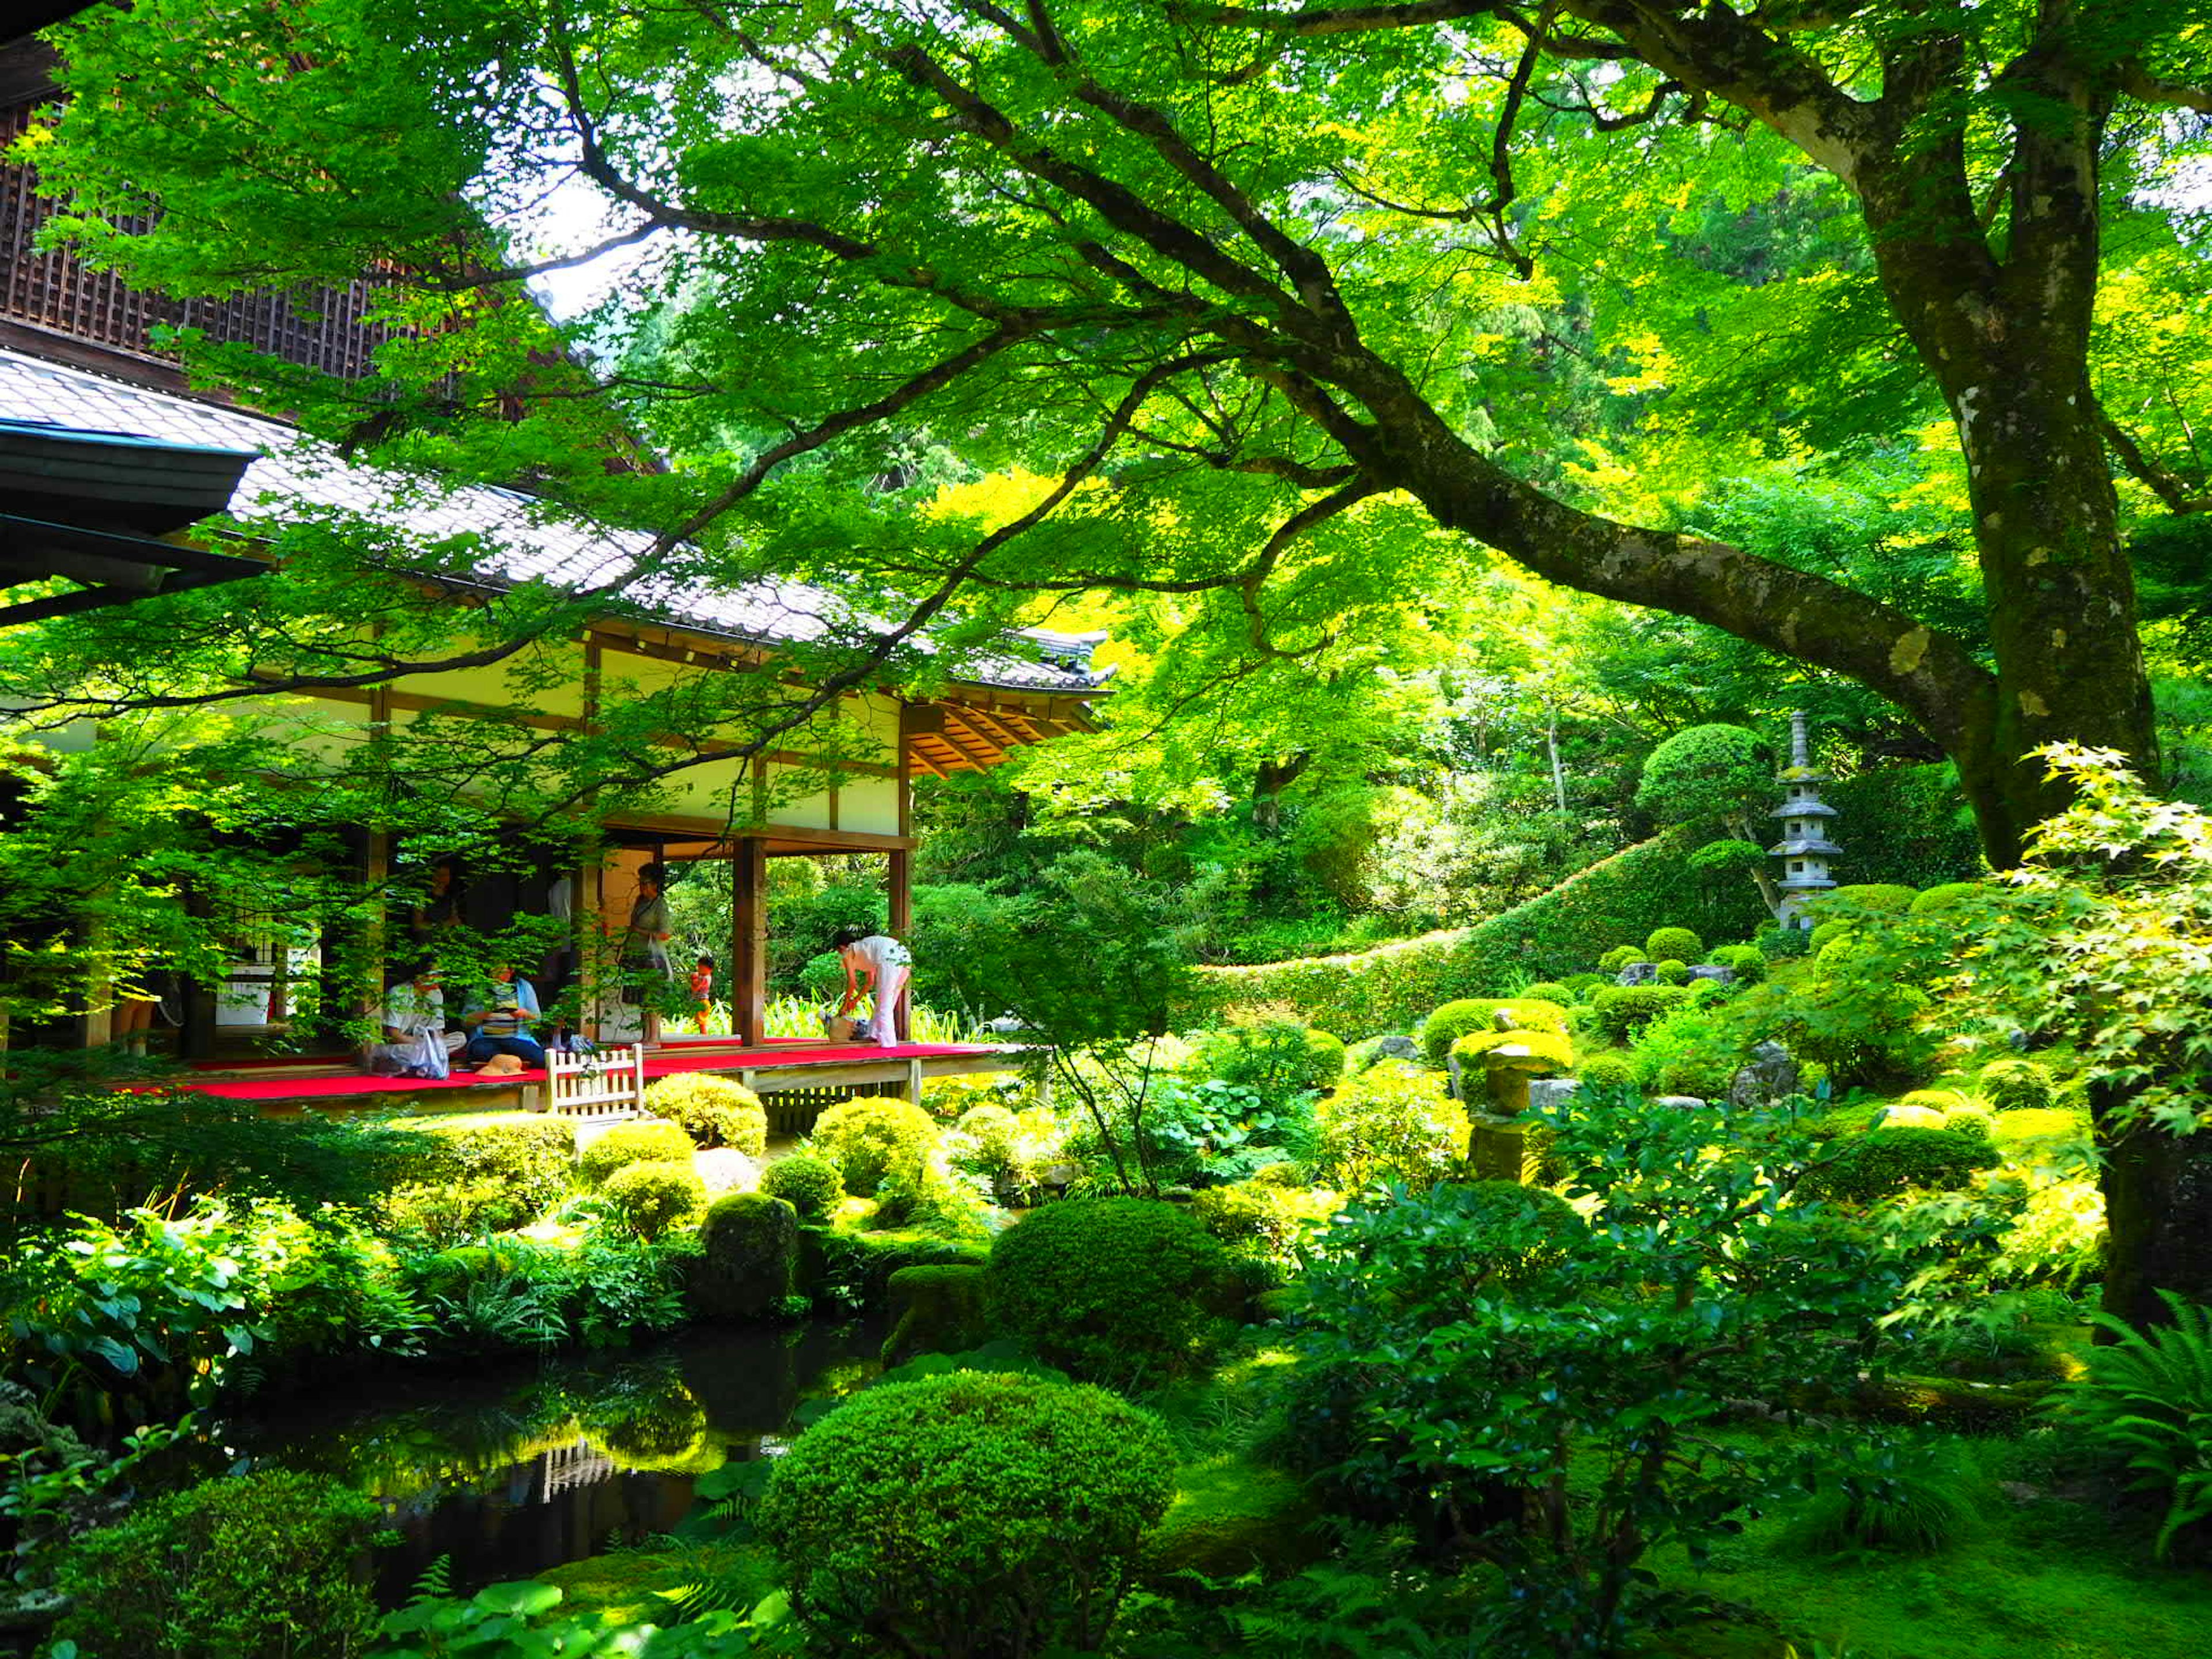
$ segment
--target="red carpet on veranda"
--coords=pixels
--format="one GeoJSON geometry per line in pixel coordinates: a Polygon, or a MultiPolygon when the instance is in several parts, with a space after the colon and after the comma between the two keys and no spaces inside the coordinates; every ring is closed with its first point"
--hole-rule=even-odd
{"type": "MultiPolygon", "coordinates": [[[[175,1085],[193,1092],[232,1100],[304,1100],[544,1082],[547,1073],[542,1069],[528,1069],[502,1077],[483,1078],[458,1071],[445,1079],[410,1079],[353,1073],[328,1076],[278,1076],[186,1082],[175,1085]]],[[[779,1042],[773,1055],[726,1048],[717,1051],[665,1050],[647,1055],[644,1070],[648,1079],[675,1073],[760,1067],[892,1061],[1000,1051],[986,1045],[908,1043],[884,1048],[872,1044],[805,1046],[779,1042]]]]}

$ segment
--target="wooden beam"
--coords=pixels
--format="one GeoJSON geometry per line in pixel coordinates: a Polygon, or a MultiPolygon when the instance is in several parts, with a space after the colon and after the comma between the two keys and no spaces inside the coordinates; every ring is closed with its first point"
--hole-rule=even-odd
{"type": "MultiPolygon", "coordinates": [[[[913,855],[908,850],[893,850],[887,859],[889,932],[902,940],[911,939],[913,922],[913,855]]],[[[890,1015],[894,1020],[896,1033],[901,1041],[908,1040],[911,1027],[911,971],[890,1015]]],[[[910,1098],[920,1104],[919,1073],[910,1098]]]]}
{"type": "Polygon", "coordinates": [[[732,890],[731,994],[732,1030],[747,1047],[757,1047],[764,1042],[768,976],[765,842],[756,836],[739,841],[732,864],[732,890]]]}
{"type": "Polygon", "coordinates": [[[947,729],[941,735],[941,739],[971,765],[981,770],[987,770],[1005,758],[1002,752],[994,752],[986,743],[970,730],[964,738],[956,728],[959,722],[948,722],[947,729]]]}

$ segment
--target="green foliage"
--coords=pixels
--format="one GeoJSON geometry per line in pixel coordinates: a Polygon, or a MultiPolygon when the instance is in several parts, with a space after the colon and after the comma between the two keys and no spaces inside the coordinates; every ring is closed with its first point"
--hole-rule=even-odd
{"type": "Polygon", "coordinates": [[[1828,1158],[1805,1176],[1806,1191],[1866,1204],[1895,1195],[1906,1188],[1943,1189],[1965,1187],[1978,1171],[1994,1166],[1998,1160],[1984,1136],[1954,1129],[1899,1126],[1880,1127],[1832,1143],[1828,1158]]]}
{"type": "Polygon", "coordinates": [[[103,1659],[288,1659],[360,1654],[374,1608],[355,1571],[383,1517],[374,1501],[325,1477],[273,1470],[210,1482],[142,1504],[124,1521],[78,1540],[63,1562],[60,1583],[74,1604],[56,1634],[103,1659]]]}
{"type": "Polygon", "coordinates": [[[1468,998],[1449,1002],[1435,1009],[1423,1023],[1419,1039],[1431,1064],[1442,1066],[1455,1041],[1471,1032],[1496,1030],[1495,1018],[1501,1010],[1510,1015],[1517,1029],[1547,1031],[1564,1036],[1567,1030],[1567,1009],[1559,1004],[1522,998],[1468,998]]]}
{"type": "Polygon", "coordinates": [[[2055,1089],[2051,1072],[2039,1062],[2023,1058],[2000,1058],[1987,1064],[1974,1080],[1976,1091],[1996,1112],[2049,1110],[2055,1102],[2055,1089]]]}
{"type": "Polygon", "coordinates": [[[885,1290],[892,1327],[881,1351],[886,1366],[898,1366],[924,1353],[963,1353],[981,1346],[988,1338],[983,1267],[977,1264],[957,1263],[903,1267],[890,1274],[885,1290]]]}
{"type": "Polygon", "coordinates": [[[432,1165],[441,1177],[465,1181],[493,1180],[509,1191],[526,1215],[533,1215],[550,1205],[568,1187],[576,1154],[574,1123],[556,1116],[527,1113],[501,1114],[406,1121],[403,1126],[428,1136],[438,1146],[432,1165]]]}
{"type": "Polygon", "coordinates": [[[1850,924],[1842,921],[1832,921],[1817,923],[1810,931],[1809,944],[1809,953],[1817,957],[1832,943],[1849,936],[1850,924]]]}
{"type": "Polygon", "coordinates": [[[1336,1193],[1250,1181],[1200,1189],[1193,1195],[1191,1211],[1202,1226],[1235,1256],[1261,1263],[1276,1273],[1294,1268],[1302,1260],[1308,1240],[1319,1229],[1326,1226],[1339,1205],[1336,1193]]]}
{"type": "Polygon", "coordinates": [[[1221,1298],[1227,1264],[1220,1246],[1185,1209],[1150,1200],[1109,1198],[1049,1204],[999,1236],[991,1247],[986,1287],[994,1324],[1024,1340],[1038,1356],[1079,1377],[1123,1383],[1176,1374],[1190,1365],[1211,1328],[1210,1309],[1221,1298]]]}
{"type": "Polygon", "coordinates": [[[1939,883],[1917,892],[1909,908],[1909,914],[1918,915],[1961,904],[1975,902],[1990,890],[1984,883],[1974,881],[1939,883]]]}
{"type": "Polygon", "coordinates": [[[1637,1079],[1636,1067],[1630,1055],[1608,1050],[1584,1056],[1578,1063],[1577,1075],[1584,1086],[1594,1089],[1615,1090],[1635,1086],[1637,1079]]]}
{"type": "Polygon", "coordinates": [[[1564,984],[1571,989],[1577,1001],[1586,1000],[1592,994],[1613,982],[1607,975],[1584,972],[1569,975],[1564,984]]]}
{"type": "Polygon", "coordinates": [[[1415,1192],[1426,1190],[1458,1167],[1467,1152],[1470,1124],[1462,1105],[1445,1096],[1437,1076],[1408,1063],[1384,1060],[1346,1083],[1317,1108],[1317,1138],[1313,1159],[1317,1175],[1330,1186],[1346,1192],[1359,1192],[1377,1182],[1396,1183],[1415,1192]]]}
{"type": "Polygon", "coordinates": [[[1645,1026],[1683,1006],[1687,1002],[1688,990],[1680,986],[1646,985],[1643,986],[1617,986],[1597,993],[1592,1002],[1598,1027],[1607,1037],[1618,1042],[1630,1040],[1645,1026]]]}
{"type": "Polygon", "coordinates": [[[805,1150],[794,1152],[768,1164],[760,1179],[759,1190],[765,1194],[791,1203],[802,1222],[816,1222],[829,1217],[844,1194],[843,1180],[837,1164],[827,1158],[805,1150]]]}
{"type": "Polygon", "coordinates": [[[1614,975],[1631,964],[1651,960],[1639,947],[1631,945],[1620,945],[1606,951],[1597,957],[1598,966],[1608,975],[1614,975]]]}
{"type": "Polygon", "coordinates": [[[1657,963],[1656,970],[1657,980],[1661,984],[1680,986],[1686,984],[1689,979],[1688,965],[1680,959],[1669,958],[1657,963]]]}
{"type": "Polygon", "coordinates": [[[1484,1067],[1486,1056],[1502,1049],[1522,1049],[1527,1054],[1510,1057],[1511,1068],[1534,1077],[1562,1076],[1573,1069],[1574,1054],[1571,1040],[1563,1035],[1541,1030],[1474,1030],[1455,1041],[1449,1054],[1464,1066],[1484,1067]]]}
{"type": "Polygon", "coordinates": [[[1813,1493],[1799,1516],[1793,1536],[1800,1546],[1815,1554],[1832,1556],[1873,1549],[1909,1556],[1938,1554],[1955,1544],[1971,1526],[1972,1512],[1962,1491],[1967,1478],[1957,1457],[1930,1457],[1923,1449],[1879,1439],[1845,1448],[1845,1455],[1825,1464],[1814,1475],[1813,1493]]]}
{"type": "Polygon", "coordinates": [[[595,1188],[602,1186],[615,1171],[634,1162],[690,1162],[694,1149],[690,1137],[679,1124],[647,1121],[620,1122],[599,1133],[579,1154],[577,1173],[584,1184],[595,1188]]]}
{"type": "Polygon", "coordinates": [[[1328,1032],[1279,1019],[1251,1024],[1237,1024],[1206,1035],[1193,1054],[1189,1068],[1198,1074],[1253,1091],[1272,1104],[1299,1093],[1316,1091],[1334,1085],[1346,1071],[1346,1046],[1341,1039],[1328,1032]]]}
{"type": "Polygon", "coordinates": [[[708,1206],[699,1232],[700,1256],[690,1281],[690,1301],[704,1317],[720,1320],[757,1318],[777,1305],[795,1289],[799,1255],[798,1213],[790,1203],[765,1193],[726,1194],[708,1206]]]}
{"type": "Polygon", "coordinates": [[[798,1650],[773,1601],[755,1608],[751,1619],[726,1609],[712,1609],[672,1628],[611,1620],[589,1610],[571,1616],[561,1610],[562,1590],[549,1583],[532,1580],[494,1584],[464,1600],[428,1589],[418,1592],[404,1607],[386,1614],[374,1629],[374,1644],[364,1650],[364,1659],[442,1659],[465,1655],[471,1659],[716,1659],[741,1653],[795,1655],[798,1650]]]}
{"type": "Polygon", "coordinates": [[[708,1206],[705,1184],[688,1158],[683,1162],[641,1162],[623,1165],[605,1181],[599,1193],[614,1220],[641,1239],[657,1240],[672,1229],[693,1224],[705,1214],[708,1206]]]}
{"type": "Polygon", "coordinates": [[[911,1184],[917,1182],[939,1137],[935,1122],[921,1106],[895,1097],[857,1097],[826,1107],[817,1117],[811,1139],[816,1150],[837,1164],[846,1191],[860,1197],[873,1196],[887,1178],[895,1177],[911,1184]]]}
{"type": "Polygon", "coordinates": [[[1709,1100],[1725,1097],[1735,1073],[1744,1060],[1735,1038],[1711,1012],[1686,1007],[1644,1026],[1635,1039],[1631,1060],[1634,1079],[1644,1094],[1694,1097],[1709,1100]]]}
{"type": "Polygon", "coordinates": [[[1685,927],[1667,927],[1656,929],[1648,936],[1644,947],[1647,958],[1663,964],[1671,959],[1680,963],[1696,959],[1703,956],[1705,948],[1703,941],[1694,931],[1685,927]]]}
{"type": "Polygon", "coordinates": [[[1870,915],[1893,915],[1909,914],[1917,896],[1914,888],[1899,884],[1865,883],[1841,885],[1809,899],[1806,908],[1819,920],[1849,919],[1870,915]]]}
{"type": "Polygon", "coordinates": [[[1706,960],[1711,963],[1730,968],[1738,983],[1753,985],[1765,977],[1767,968],[1766,958],[1756,945],[1745,944],[1717,946],[1709,954],[1706,960]]]}
{"type": "MultiPolygon", "coordinates": [[[[1775,765],[1771,750],[1755,732],[1735,725],[1709,724],[1689,727],[1664,740],[1646,759],[1636,796],[1637,807],[1659,822],[1673,823],[1741,820],[1767,806],[1775,792],[1775,765]]],[[[1663,954],[1656,946],[1646,945],[1655,960],[1663,954]]],[[[1702,947],[1664,954],[1696,955],[1702,947]]]]}
{"type": "Polygon", "coordinates": [[[651,1115],[679,1125],[698,1148],[732,1147],[756,1159],[765,1153],[768,1120],[757,1094],[733,1080],[704,1073],[680,1073],[655,1080],[645,1091],[645,1105],[651,1115]]]}
{"type": "Polygon", "coordinates": [[[1917,975],[1893,957],[1893,941],[1885,937],[1855,937],[1830,946],[1818,960],[1793,974],[1786,985],[1770,983],[1753,988],[1729,1005],[1729,1017],[1739,1030],[1760,1031],[1782,1042],[1800,1061],[1814,1061],[1826,1067],[1838,1088],[1857,1085],[1888,1093],[1920,1085],[1935,1074],[1941,1039],[1926,1020],[1931,1000],[1914,981],[1917,975]]]}
{"type": "Polygon", "coordinates": [[[2084,1359],[2087,1375],[2060,1389],[2049,1407],[2063,1432],[2081,1437],[2104,1456],[2136,1473],[2134,1488],[2150,1492],[2166,1504],[2155,1545],[2162,1559],[2180,1534],[2212,1517],[2212,1312],[2162,1290],[2172,1323],[2139,1329],[2106,1314],[2094,1316],[2111,1340],[2090,1349],[2084,1359]]]}
{"type": "MultiPolygon", "coordinates": [[[[1270,1096],[1243,1085],[1212,1079],[1194,1084],[1175,1077],[1157,1086],[1145,1122],[1129,1132],[1128,1142],[1142,1148],[1155,1177],[1179,1184],[1243,1180],[1270,1164],[1303,1153],[1312,1138],[1316,1096],[1306,1091],[1270,1096]]],[[[1091,1136],[1080,1127],[1065,1138],[1070,1154],[1080,1156],[1096,1150],[1091,1136]]]]}
{"type": "Polygon", "coordinates": [[[1577,1000],[1577,994],[1565,984],[1539,981],[1525,987],[1516,994],[1516,1000],[1544,1001],[1552,1003],[1565,1008],[1569,1007],[1577,1000]]]}
{"type": "Polygon", "coordinates": [[[989,1655],[1100,1650],[1112,1627],[1144,1534],[1165,1512],[1173,1492],[1171,1443],[1155,1418],[1102,1390],[1012,1374],[958,1371],[873,1388],[829,1414],[777,1462],[757,1519],[782,1566],[795,1611],[829,1651],[989,1655]]]}

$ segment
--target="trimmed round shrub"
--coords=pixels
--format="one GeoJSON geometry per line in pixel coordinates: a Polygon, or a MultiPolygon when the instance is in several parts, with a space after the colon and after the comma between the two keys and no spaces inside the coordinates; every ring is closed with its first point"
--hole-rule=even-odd
{"type": "Polygon", "coordinates": [[[1015,1113],[1000,1104],[988,1103],[973,1106],[960,1116],[954,1129],[973,1146],[969,1162],[988,1171],[1002,1172],[1010,1170],[1015,1160],[1015,1145],[1020,1133],[1020,1123],[1015,1113]]]}
{"type": "Polygon", "coordinates": [[[1615,1042],[1627,1041],[1645,1025],[1683,1006],[1687,1002],[1688,990],[1680,986],[1649,985],[1611,988],[1598,993],[1592,1002],[1599,1030],[1615,1042]]]}
{"type": "Polygon", "coordinates": [[[890,1273],[886,1285],[888,1315],[893,1324],[879,1354],[884,1365],[896,1368],[925,1353],[961,1353],[981,1346],[988,1338],[981,1266],[975,1263],[910,1265],[890,1273]]]}
{"type": "Polygon", "coordinates": [[[700,1229],[701,1256],[693,1267],[689,1293],[694,1308],[705,1318],[727,1320],[760,1317],[793,1293],[797,1273],[798,1216],[792,1204],[764,1193],[728,1194],[709,1205],[700,1229]]]}
{"type": "Polygon", "coordinates": [[[1525,1048],[1528,1052],[1525,1060],[1516,1057],[1516,1066],[1533,1077],[1562,1076],[1573,1068],[1573,1051],[1571,1041],[1565,1036],[1543,1030],[1486,1031],[1478,1030],[1455,1041],[1450,1052],[1464,1068],[1484,1070],[1490,1052],[1506,1048],[1525,1048]]]}
{"type": "Polygon", "coordinates": [[[756,1092],[729,1079],[696,1073],[670,1075],[651,1084],[645,1091],[645,1106],[655,1115],[680,1125],[697,1148],[732,1147],[756,1159],[765,1153],[768,1117],[756,1092]]]}
{"type": "Polygon", "coordinates": [[[573,1121],[547,1115],[516,1112],[405,1124],[425,1135],[424,1183],[495,1188],[506,1195],[507,1218],[501,1226],[519,1225],[554,1202],[571,1182],[576,1156],[576,1130],[573,1121]]]}
{"type": "Polygon", "coordinates": [[[1668,958],[1656,963],[1656,978],[1659,982],[1667,985],[1685,985],[1689,980],[1688,964],[1679,958],[1668,958]]]}
{"type": "Polygon", "coordinates": [[[1986,895],[1990,891],[1982,882],[1956,882],[1938,884],[1922,890],[1916,895],[1909,907],[1909,913],[1917,915],[1948,908],[1986,895]]]}
{"type": "Polygon", "coordinates": [[[777,1558],[798,1618],[840,1650],[983,1656],[1097,1650],[1105,1640],[1147,1532],[1164,1516],[1174,1492],[1175,1449],[1158,1419],[1103,1390],[1016,1374],[961,1371],[867,1389],[826,1416],[779,1458],[755,1515],[758,1530],[777,1558]]]}
{"type": "Polygon", "coordinates": [[[682,1162],[643,1162],[623,1165],[606,1179],[599,1192],[617,1221],[634,1235],[649,1241],[659,1238],[672,1228],[692,1224],[703,1216],[708,1207],[706,1187],[688,1157],[682,1162]]]}
{"type": "Polygon", "coordinates": [[[842,1176],[834,1162],[804,1150],[787,1156],[767,1165],[759,1182],[760,1193],[790,1203],[802,1219],[811,1223],[824,1219],[833,1212],[844,1194],[842,1176]]]}
{"type": "Polygon", "coordinates": [[[1901,1106],[1929,1109],[1940,1115],[1948,1115],[1967,1106],[1967,1097],[1958,1091],[1942,1088],[1923,1088],[1908,1091],[1898,1103],[1901,1106]]]}
{"type": "Polygon", "coordinates": [[[1947,1113],[1941,1108],[1899,1101],[1887,1106],[1881,1120],[1881,1127],[1942,1129],[1948,1127],[1947,1113]]]}
{"type": "Polygon", "coordinates": [[[325,1476],[272,1469],[213,1481],[137,1504],[125,1520],[76,1539],[61,1559],[60,1588],[73,1601],[56,1633],[103,1659],[293,1659],[294,1655],[341,1657],[362,1651],[374,1607],[356,1572],[385,1519],[376,1502],[325,1476]]]}
{"type": "Polygon", "coordinates": [[[1575,994],[1566,984],[1549,981],[1540,981],[1525,987],[1516,994],[1517,1000],[1547,1001],[1565,1008],[1578,1000],[1575,994]]]}
{"type": "Polygon", "coordinates": [[[1841,912],[1901,915],[1909,912],[1917,891],[1910,886],[1893,884],[1856,884],[1839,886],[1810,898],[1806,907],[1817,921],[1831,918],[1841,912]]]}
{"type": "Polygon", "coordinates": [[[1467,1152],[1471,1124],[1462,1104],[1446,1097],[1437,1075],[1408,1063],[1384,1060],[1318,1104],[1313,1163],[1317,1177],[1339,1190],[1358,1191],[1376,1182],[1395,1182],[1415,1192],[1425,1190],[1459,1166],[1467,1152]]]}
{"type": "Polygon", "coordinates": [[[1636,1080],[1635,1068],[1629,1056],[1618,1051],[1607,1050],[1587,1056],[1577,1063],[1576,1076],[1586,1086],[1614,1089],[1634,1086],[1636,1080]]]}
{"type": "Polygon", "coordinates": [[[888,1176],[917,1185],[938,1133],[934,1121],[921,1107],[895,1097],[854,1097],[830,1106],[818,1115],[812,1138],[817,1149],[837,1164],[846,1190],[859,1197],[873,1196],[888,1176]]]}
{"type": "Polygon", "coordinates": [[[2051,1073],[2039,1063],[2023,1058],[2002,1058],[1987,1064],[1976,1080],[1977,1092],[1997,1112],[2050,1109],[2055,1103],[2055,1091],[2051,1073]]]}
{"type": "Polygon", "coordinates": [[[1766,957],[1756,945],[1747,944],[1720,945],[1708,954],[1707,963],[1731,969],[1737,982],[1748,985],[1760,981],[1766,975],[1766,957]]]}
{"type": "Polygon", "coordinates": [[[1344,1075],[1346,1061],[1346,1044],[1333,1034],[1286,1020],[1272,1020],[1253,1024],[1231,1025],[1209,1033],[1198,1043],[1186,1068],[1187,1073],[1250,1088],[1272,1101],[1331,1087],[1344,1075]]]}
{"type": "Polygon", "coordinates": [[[1218,1299],[1230,1270],[1222,1248],[1185,1209],[1154,1200],[1120,1197],[1064,1201],[1046,1206],[1000,1235],[992,1245],[985,1279],[994,1324],[1025,1342],[1039,1357],[1084,1379],[1123,1382],[1176,1374],[1188,1368],[1208,1330],[1207,1304],[1218,1299]]]}
{"type": "Polygon", "coordinates": [[[1431,1014],[1421,1030],[1422,1048],[1431,1065],[1443,1066],[1453,1042],[1471,1031],[1495,1029],[1495,1016],[1500,1009],[1509,1012],[1518,1028],[1550,1030],[1565,1036],[1568,1028],[1567,1010],[1559,1003],[1522,998],[1504,999],[1462,999],[1444,1004],[1431,1014]]]}
{"type": "Polygon", "coordinates": [[[1692,929],[1677,927],[1662,927],[1653,931],[1647,938],[1644,949],[1648,959],[1663,963],[1670,959],[1686,962],[1701,958],[1705,948],[1702,939],[1692,929]]]}
{"type": "Polygon", "coordinates": [[[577,1170],[586,1186],[599,1188],[618,1170],[631,1164],[652,1162],[690,1162],[695,1151],[690,1137],[678,1124],[654,1121],[619,1122],[594,1138],[579,1156],[577,1170]]]}
{"type": "Polygon", "coordinates": [[[1948,1189],[1966,1186],[1978,1171],[1995,1165],[1998,1158],[1984,1137],[1946,1128],[1909,1127],[1881,1127],[1834,1141],[1832,1159],[1808,1170],[1800,1189],[1814,1194],[1861,1202],[1872,1202],[1911,1188],[1948,1189]]]}
{"type": "Polygon", "coordinates": [[[1810,955],[1817,957],[1830,945],[1848,936],[1850,929],[1848,923],[1839,921],[1820,922],[1811,930],[1808,949],[1810,955]]]}
{"type": "Polygon", "coordinates": [[[1630,964],[1651,960],[1642,950],[1632,945],[1621,945],[1604,952],[1598,957],[1598,966],[1607,975],[1613,975],[1630,964]]]}

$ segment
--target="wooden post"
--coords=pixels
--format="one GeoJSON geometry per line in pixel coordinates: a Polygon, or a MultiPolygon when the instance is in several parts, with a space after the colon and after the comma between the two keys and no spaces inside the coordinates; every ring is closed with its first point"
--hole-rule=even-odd
{"type": "Polygon", "coordinates": [[[604,927],[604,870],[598,847],[576,871],[573,921],[577,944],[578,1031],[596,1044],[601,1028],[601,994],[605,983],[608,942],[604,927]]]}
{"type": "Polygon", "coordinates": [[[385,830],[373,827],[366,833],[362,874],[365,902],[362,951],[355,1012],[358,1017],[379,1023],[380,1028],[358,1046],[360,1062],[366,1067],[369,1051],[380,1036],[387,946],[388,903],[385,891],[390,872],[390,833],[385,830]]]}
{"type": "Polygon", "coordinates": [[[732,1019],[733,1032],[744,1048],[760,1047],[765,1041],[768,953],[766,902],[766,840],[757,836],[738,836],[732,861],[732,896],[731,973],[732,1019]]]}
{"type": "MultiPolygon", "coordinates": [[[[910,937],[913,919],[912,853],[903,848],[892,851],[888,855],[888,905],[890,933],[905,943],[910,937]]],[[[896,1032],[901,1042],[909,1040],[911,1024],[911,974],[910,970],[893,1012],[896,1032]]]]}

